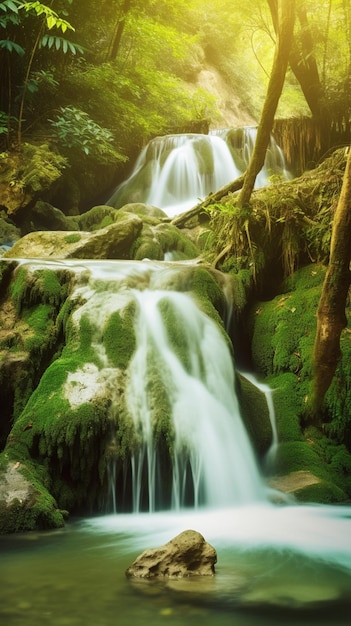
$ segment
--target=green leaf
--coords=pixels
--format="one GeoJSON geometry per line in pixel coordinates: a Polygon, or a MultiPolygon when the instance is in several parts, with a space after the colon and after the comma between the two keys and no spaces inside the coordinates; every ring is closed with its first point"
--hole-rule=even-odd
{"type": "Polygon", "coordinates": [[[16,52],[19,56],[23,56],[25,53],[24,49],[18,44],[10,40],[0,40],[0,48],[4,49],[11,53],[12,52],[16,52]]]}
{"type": "Polygon", "coordinates": [[[18,12],[17,4],[11,0],[3,0],[5,1],[0,4],[0,9],[6,12],[7,10],[8,9],[17,14],[18,12]]]}
{"type": "Polygon", "coordinates": [[[47,23],[47,26],[49,30],[56,26],[56,20],[53,15],[48,15],[46,19],[47,23]]]}

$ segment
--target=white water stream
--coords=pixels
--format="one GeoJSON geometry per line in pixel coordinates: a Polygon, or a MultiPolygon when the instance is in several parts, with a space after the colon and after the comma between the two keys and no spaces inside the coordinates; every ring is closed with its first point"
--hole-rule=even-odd
{"type": "Polygon", "coordinates": [[[201,311],[188,294],[156,290],[134,292],[139,306],[136,328],[137,334],[137,348],[129,368],[130,378],[127,399],[137,429],[141,431],[145,447],[133,460],[133,476],[134,510],[139,512],[140,492],[143,487],[141,478],[145,451],[148,470],[149,511],[155,511],[157,482],[156,477],[158,462],[153,430],[153,404],[155,399],[149,396],[146,379],[151,358],[156,358],[159,378],[169,401],[170,411],[170,428],[174,435],[171,509],[178,510],[186,504],[186,486],[190,480],[194,490],[194,506],[224,507],[233,504],[265,500],[265,490],[241,416],[235,390],[233,361],[226,341],[215,323],[201,311]],[[166,303],[182,330],[182,354],[178,354],[172,345],[169,334],[172,329],[167,328],[159,306],[166,303]]]}
{"type": "MultiPolygon", "coordinates": [[[[216,191],[241,175],[247,167],[254,146],[257,130],[254,126],[238,129],[217,130],[208,135],[192,134],[171,135],[154,139],[143,149],[128,179],[119,185],[107,203],[118,208],[127,203],[142,202],[162,209],[171,217],[190,209],[209,194],[216,191]]],[[[266,186],[273,175],[288,179],[289,175],[286,169],[282,151],[272,137],[265,163],[256,180],[256,187],[266,186]]]]}
{"type": "MultiPolygon", "coordinates": [[[[78,387],[83,389],[86,403],[103,384],[110,386],[112,402],[116,398],[118,373],[109,362],[99,340],[106,318],[114,311],[122,311],[131,298],[136,306],[136,348],[128,369],[127,404],[143,444],[130,461],[132,514],[117,513],[83,520],[61,533],[53,534],[52,543],[28,557],[28,546],[10,545],[5,555],[7,578],[0,609],[0,620],[4,617],[6,625],[49,623],[53,626],[76,624],[113,626],[118,618],[120,626],[169,623],[185,626],[238,623],[247,626],[294,624],[348,625],[351,591],[351,507],[289,504],[275,505],[269,502],[265,485],[242,422],[235,391],[232,355],[221,331],[198,307],[191,295],[166,288],[171,272],[181,270],[181,264],[145,262],[52,261],[50,267],[67,265],[77,272],[90,274],[89,280],[78,286],[75,295],[83,303],[74,316],[88,315],[95,330],[95,345],[104,368],[84,369],[68,386],[68,394],[78,387]],[[153,586],[151,596],[132,595],[124,579],[123,570],[141,550],[161,545],[186,528],[196,529],[218,549],[219,561],[216,576],[202,590],[201,615],[182,609],[178,611],[167,597],[165,605],[153,586]],[[163,395],[167,397],[170,410],[167,416],[174,435],[173,454],[168,511],[158,511],[162,498],[158,491],[164,487],[163,470],[155,445],[154,422],[155,399],[149,392],[150,363],[157,372],[163,395]],[[181,329],[181,351],[172,335],[172,322],[167,321],[164,310],[170,312],[175,325],[181,329]],[[303,611],[272,617],[271,607],[303,611]],[[251,618],[241,612],[243,608],[258,610],[251,618]],[[118,592],[115,587],[114,575],[119,576],[118,592]],[[211,608],[206,612],[203,607],[206,598],[211,608]],[[324,604],[333,612],[324,615],[324,604]]],[[[124,199],[160,205],[172,215],[196,203],[198,198],[231,180],[241,171],[222,137],[211,136],[208,157],[210,161],[216,149],[216,172],[199,176],[194,169],[195,144],[200,138],[187,139],[184,153],[181,138],[175,149],[173,139],[168,140],[169,158],[163,152],[164,142],[155,142],[146,159],[146,151],[141,155],[131,180],[116,192],[115,201],[122,190],[124,199]],[[139,185],[139,175],[145,176],[146,161],[153,181],[151,187],[139,185]],[[126,188],[131,182],[136,183],[131,192],[126,188]],[[177,174],[171,173],[175,163],[177,174]]],[[[111,470],[111,509],[119,510],[119,498],[113,464],[111,470]]],[[[189,583],[185,605],[190,606],[194,597],[189,583]]],[[[272,418],[273,450],[276,443],[276,434],[272,418]]],[[[260,386],[271,402],[272,396],[265,386],[260,386]]],[[[43,266],[47,261],[24,261],[43,266]]],[[[248,157],[241,151],[242,162],[248,157]]]]}

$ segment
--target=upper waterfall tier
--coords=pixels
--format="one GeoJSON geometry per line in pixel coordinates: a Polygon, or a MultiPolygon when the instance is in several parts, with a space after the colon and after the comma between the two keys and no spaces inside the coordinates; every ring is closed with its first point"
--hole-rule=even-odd
{"type": "MultiPolygon", "coordinates": [[[[153,139],[142,151],[129,178],[117,188],[107,203],[118,208],[130,202],[140,202],[152,205],[162,209],[171,217],[191,208],[208,195],[234,180],[246,170],[255,142],[257,129],[253,127],[214,131],[210,135],[193,134],[170,135],[153,139]]],[[[267,186],[272,175],[288,178],[283,153],[272,137],[264,165],[256,180],[256,187],[267,186]]]]}

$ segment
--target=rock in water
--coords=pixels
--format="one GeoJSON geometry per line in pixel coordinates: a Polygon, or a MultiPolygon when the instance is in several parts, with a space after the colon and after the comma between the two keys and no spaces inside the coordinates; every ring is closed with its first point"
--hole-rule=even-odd
{"type": "Polygon", "coordinates": [[[204,538],[199,532],[192,530],[186,530],[181,533],[164,545],[158,548],[145,550],[132,564],[126,571],[126,576],[132,578],[178,577],[201,576],[213,576],[215,572],[214,566],[217,561],[217,556],[216,551],[211,545],[206,542],[204,538]]]}

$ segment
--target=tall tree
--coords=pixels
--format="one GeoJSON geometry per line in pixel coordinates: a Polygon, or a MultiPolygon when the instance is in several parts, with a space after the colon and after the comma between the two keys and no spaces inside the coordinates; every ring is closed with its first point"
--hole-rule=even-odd
{"type": "Polygon", "coordinates": [[[351,149],[350,147],[348,155],[341,193],[338,202],[333,221],[329,263],[323,285],[317,313],[317,330],[314,348],[313,361],[313,386],[312,409],[314,418],[318,421],[318,413],[324,398],[333,378],[340,356],[340,336],[347,323],[345,313],[346,300],[351,282],[350,262],[351,257],[351,149]]]}
{"type": "MultiPolygon", "coordinates": [[[[289,61],[290,66],[295,76],[299,83],[304,96],[313,116],[319,118],[322,111],[322,102],[323,90],[319,74],[315,53],[315,47],[304,0],[300,0],[296,4],[296,15],[299,26],[296,32],[290,48],[289,61]]],[[[267,0],[271,12],[274,29],[277,33],[279,27],[278,6],[278,0],[267,0]]]]}
{"type": "Polygon", "coordinates": [[[118,16],[116,26],[113,35],[111,50],[109,56],[109,60],[113,61],[116,60],[120,47],[123,33],[125,26],[127,17],[129,12],[131,8],[132,0],[124,0],[122,5],[118,16]]]}
{"type": "Polygon", "coordinates": [[[244,183],[238,199],[239,206],[244,206],[248,204],[253,190],[256,178],[264,164],[267,149],[270,139],[275,115],[284,84],[292,43],[295,19],[295,0],[291,0],[287,2],[284,0],[275,0],[277,7],[277,23],[276,21],[277,35],[273,63],[263,108],[257,131],[257,135],[255,144],[251,159],[245,174],[244,183]]]}

